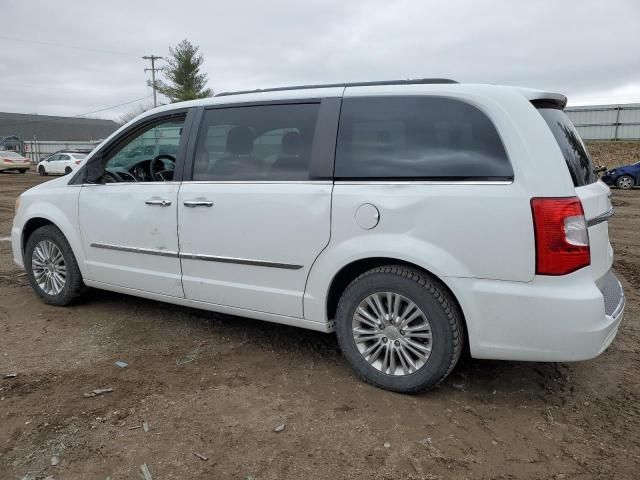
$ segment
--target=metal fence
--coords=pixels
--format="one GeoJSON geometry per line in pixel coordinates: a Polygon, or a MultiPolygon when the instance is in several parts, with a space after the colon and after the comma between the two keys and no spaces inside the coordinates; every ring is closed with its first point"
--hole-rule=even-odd
{"type": "Polygon", "coordinates": [[[98,141],[77,141],[73,142],[59,141],[51,141],[23,140],[24,155],[34,164],[38,163],[42,158],[52,154],[60,150],[74,149],[91,150],[100,142],[98,141]]]}
{"type": "Polygon", "coordinates": [[[607,105],[572,107],[567,107],[565,111],[576,127],[583,140],[640,140],[640,104],[620,104],[618,105],[607,105]]]}

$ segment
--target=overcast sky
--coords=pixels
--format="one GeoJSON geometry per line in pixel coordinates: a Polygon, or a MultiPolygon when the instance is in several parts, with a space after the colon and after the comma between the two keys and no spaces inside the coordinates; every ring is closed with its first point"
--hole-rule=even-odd
{"type": "Polygon", "coordinates": [[[93,117],[116,118],[139,104],[149,104],[151,91],[146,82],[144,54],[168,55],[168,49],[185,37],[200,46],[205,59],[203,69],[209,74],[209,87],[220,91],[309,83],[428,77],[448,77],[464,82],[513,84],[566,93],[570,104],[586,104],[640,102],[640,0],[475,1],[471,0],[428,1],[282,0],[261,1],[117,0],[2,0],[2,25],[0,35],[0,111],[60,115],[77,115],[148,97],[138,102],[94,113],[93,117]]]}

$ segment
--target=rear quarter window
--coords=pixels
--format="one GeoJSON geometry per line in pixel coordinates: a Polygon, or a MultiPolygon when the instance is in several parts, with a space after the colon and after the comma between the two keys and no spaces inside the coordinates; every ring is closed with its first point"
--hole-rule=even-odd
{"type": "Polygon", "coordinates": [[[591,184],[598,180],[592,161],[584,144],[573,124],[567,116],[562,110],[554,108],[538,108],[538,110],[546,122],[552,132],[565,160],[575,187],[591,184]]]}
{"type": "Polygon", "coordinates": [[[345,98],[342,103],[335,159],[335,177],[339,179],[420,179],[441,180],[464,179],[509,180],[513,178],[513,171],[502,142],[494,125],[484,113],[475,107],[458,100],[439,97],[417,96],[395,97],[367,97],[345,98]]]}

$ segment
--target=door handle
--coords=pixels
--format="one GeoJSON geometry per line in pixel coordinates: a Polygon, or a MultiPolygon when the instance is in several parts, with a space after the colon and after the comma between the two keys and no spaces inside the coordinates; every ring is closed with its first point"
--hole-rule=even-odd
{"type": "Polygon", "coordinates": [[[164,207],[169,206],[171,205],[171,201],[163,199],[150,199],[145,201],[145,204],[150,205],[156,205],[164,207]]]}
{"type": "Polygon", "coordinates": [[[191,208],[202,206],[207,207],[211,207],[215,204],[214,203],[213,201],[203,200],[186,200],[183,202],[184,206],[191,208]]]}

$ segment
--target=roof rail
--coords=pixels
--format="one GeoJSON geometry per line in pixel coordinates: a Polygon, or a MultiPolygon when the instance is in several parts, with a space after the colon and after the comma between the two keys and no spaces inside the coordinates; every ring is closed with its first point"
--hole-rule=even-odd
{"type": "Polygon", "coordinates": [[[362,82],[340,83],[302,85],[249,90],[217,93],[214,97],[253,93],[296,90],[322,88],[339,87],[368,86],[397,85],[426,84],[454,84],[459,82],[454,80],[443,78],[422,78],[420,79],[390,80],[386,81],[374,81],[362,82]]]}

